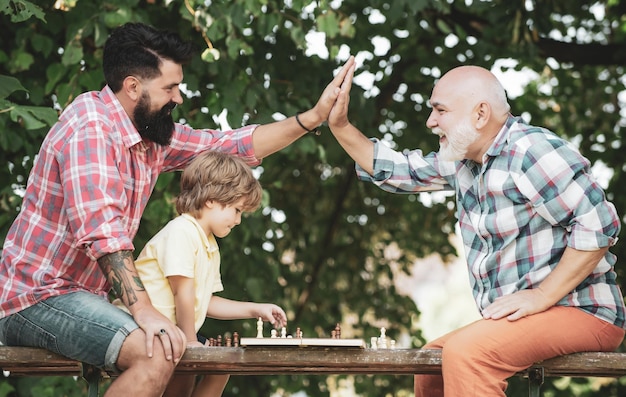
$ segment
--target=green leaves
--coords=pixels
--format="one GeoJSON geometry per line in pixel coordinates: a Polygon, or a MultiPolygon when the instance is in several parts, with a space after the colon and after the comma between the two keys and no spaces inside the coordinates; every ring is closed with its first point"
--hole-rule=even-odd
{"type": "Polygon", "coordinates": [[[28,1],[22,0],[0,0],[0,12],[9,15],[12,23],[18,23],[23,22],[29,19],[33,16],[45,22],[45,15],[41,8],[28,1]]]}
{"type": "Polygon", "coordinates": [[[57,114],[52,108],[46,108],[30,106],[16,106],[10,111],[11,120],[22,124],[24,128],[31,130],[40,128],[49,127],[57,121],[57,114]]]}
{"type": "MultiPolygon", "coordinates": [[[[57,113],[51,108],[18,105],[10,101],[6,100],[11,94],[17,91],[27,91],[17,79],[9,76],[0,75],[0,113],[8,113],[11,120],[19,124],[23,127],[30,130],[51,126],[57,119],[57,113]]],[[[6,148],[8,142],[0,138],[0,141],[6,142],[0,145],[6,148]]],[[[0,133],[0,136],[7,137],[6,133],[0,133]]]]}
{"type": "Polygon", "coordinates": [[[316,19],[316,23],[318,31],[325,33],[329,39],[333,39],[339,36],[350,38],[354,37],[356,31],[350,17],[343,17],[331,10],[320,13],[316,19]]]}
{"type": "Polygon", "coordinates": [[[0,75],[0,99],[6,98],[12,93],[19,90],[23,91],[27,91],[22,85],[19,80],[13,77],[8,76],[0,75]]]}
{"type": "Polygon", "coordinates": [[[124,24],[131,21],[132,16],[132,12],[129,8],[124,6],[120,6],[114,11],[105,12],[103,16],[103,20],[106,26],[111,29],[124,24]]]}
{"type": "Polygon", "coordinates": [[[336,13],[332,11],[327,11],[318,16],[316,20],[317,24],[318,30],[325,33],[330,38],[334,38],[339,34],[340,30],[340,22],[338,18],[336,13]]]}
{"type": "Polygon", "coordinates": [[[68,44],[64,49],[62,60],[62,64],[67,66],[76,64],[82,60],[84,55],[83,50],[82,44],[77,40],[71,40],[68,44]]]}

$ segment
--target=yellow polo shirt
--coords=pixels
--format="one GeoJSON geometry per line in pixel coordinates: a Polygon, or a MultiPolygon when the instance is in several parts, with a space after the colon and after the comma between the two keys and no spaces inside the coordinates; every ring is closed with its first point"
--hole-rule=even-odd
{"type": "MultiPolygon", "coordinates": [[[[171,290],[167,277],[174,276],[181,276],[195,279],[195,328],[197,332],[204,323],[208,307],[212,294],[223,290],[220,272],[220,257],[218,244],[212,234],[207,236],[194,217],[188,214],[182,214],[172,220],[151,239],[142,250],[135,262],[137,271],[154,307],[176,324],[174,295],[171,290]]],[[[126,310],[125,306],[117,299],[116,305],[126,310]]]]}

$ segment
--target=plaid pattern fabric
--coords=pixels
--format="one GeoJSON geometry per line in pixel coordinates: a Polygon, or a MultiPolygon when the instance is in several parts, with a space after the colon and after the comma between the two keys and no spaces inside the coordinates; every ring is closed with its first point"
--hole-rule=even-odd
{"type": "MultiPolygon", "coordinates": [[[[453,189],[456,195],[457,212],[469,270],[470,280],[477,306],[481,311],[498,297],[539,285],[557,264],[565,248],[569,246],[579,250],[590,250],[615,245],[620,228],[620,221],[613,205],[605,199],[604,192],[590,173],[590,163],[571,144],[545,129],[528,125],[520,119],[510,116],[483,159],[483,165],[470,160],[447,162],[439,159],[437,153],[423,154],[418,150],[399,152],[391,149],[382,142],[375,140],[374,176],[370,176],[357,165],[357,172],[360,179],[373,182],[385,190],[394,193],[410,193],[453,189]]],[[[608,252],[594,270],[577,288],[562,299],[558,304],[578,307],[620,327],[625,327],[625,308],[613,267],[617,258],[608,252]]]]}
{"type": "Polygon", "coordinates": [[[134,249],[132,240],[138,230],[140,219],[160,173],[181,169],[197,154],[208,149],[215,149],[239,155],[252,165],[258,164],[252,145],[252,133],[254,125],[231,131],[197,130],[177,123],[171,144],[166,147],[143,141],[111,89],[106,87],[101,91],[82,94],[67,108],[45,138],[30,175],[21,211],[11,227],[4,245],[0,267],[0,317],[14,313],[50,296],[74,290],[85,290],[105,296],[110,289],[96,261],[100,256],[117,251],[134,249]]]}

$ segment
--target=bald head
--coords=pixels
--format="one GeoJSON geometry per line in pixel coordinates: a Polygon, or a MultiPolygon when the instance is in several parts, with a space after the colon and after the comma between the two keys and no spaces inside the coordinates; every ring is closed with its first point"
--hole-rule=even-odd
{"type": "Polygon", "coordinates": [[[454,102],[459,101],[467,106],[471,108],[482,102],[486,102],[491,108],[492,112],[492,116],[498,119],[506,118],[510,109],[504,88],[492,72],[486,69],[478,66],[462,66],[449,70],[436,84],[430,101],[454,102]]]}

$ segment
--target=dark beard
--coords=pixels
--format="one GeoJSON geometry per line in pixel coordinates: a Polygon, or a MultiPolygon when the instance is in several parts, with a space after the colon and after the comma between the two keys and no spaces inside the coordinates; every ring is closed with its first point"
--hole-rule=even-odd
{"type": "Polygon", "coordinates": [[[158,111],[154,112],[150,112],[150,100],[148,96],[144,95],[138,103],[134,111],[133,116],[136,126],[141,137],[149,140],[163,146],[169,145],[174,131],[174,122],[170,112],[176,107],[176,103],[170,102],[158,111]]]}

